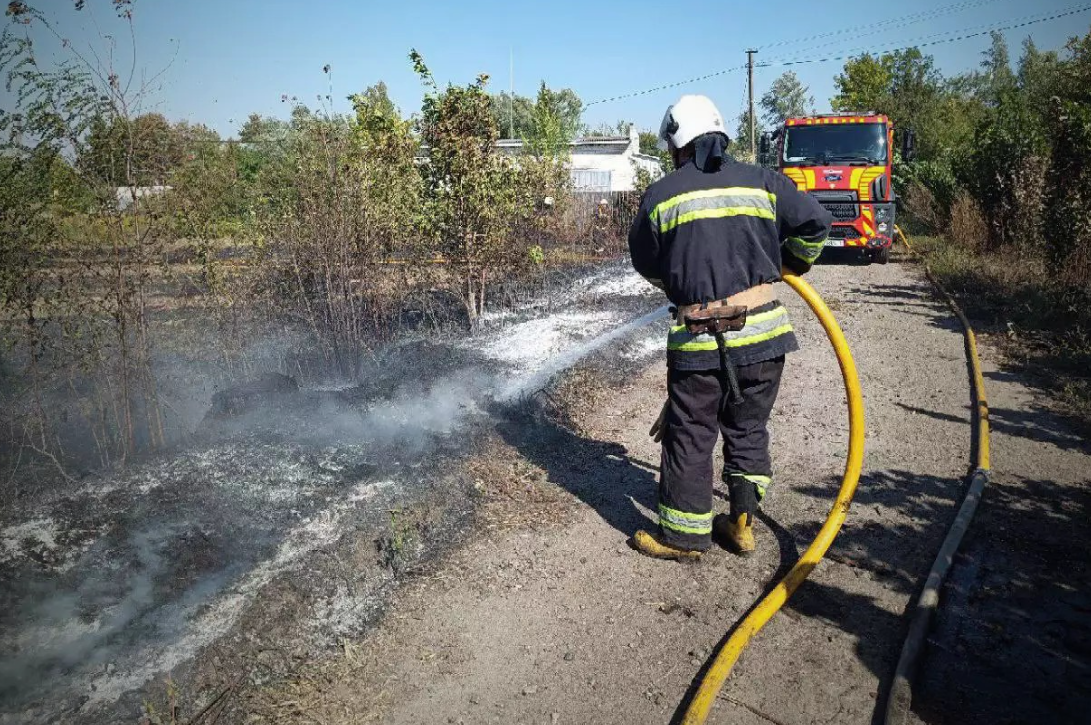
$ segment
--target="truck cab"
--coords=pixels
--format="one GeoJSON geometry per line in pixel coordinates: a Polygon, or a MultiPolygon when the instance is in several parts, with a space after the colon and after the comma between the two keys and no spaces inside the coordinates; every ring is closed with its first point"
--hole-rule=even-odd
{"type": "MultiPolygon", "coordinates": [[[[832,114],[790,118],[771,137],[762,138],[762,148],[767,161],[794,182],[800,190],[811,194],[831,212],[835,221],[825,246],[857,249],[871,260],[883,264],[889,261],[894,229],[895,207],[891,173],[894,153],[894,127],[887,116],[871,112],[862,114],[832,114]]],[[[907,154],[912,154],[912,133],[907,133],[904,140],[907,154]]]]}

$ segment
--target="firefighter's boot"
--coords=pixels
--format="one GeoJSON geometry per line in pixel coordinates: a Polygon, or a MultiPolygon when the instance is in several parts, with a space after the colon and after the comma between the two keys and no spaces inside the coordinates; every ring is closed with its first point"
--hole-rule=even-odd
{"type": "Polygon", "coordinates": [[[699,560],[703,552],[699,550],[693,550],[676,547],[661,540],[658,535],[640,530],[633,536],[632,545],[641,553],[654,558],[679,560],[680,561],[695,561],[699,560]]]}
{"type": "Polygon", "coordinates": [[[717,515],[713,521],[713,535],[721,545],[734,553],[744,557],[752,554],[756,547],[752,524],[758,502],[755,484],[745,481],[731,481],[729,485],[730,505],[730,515],[717,515]]]}

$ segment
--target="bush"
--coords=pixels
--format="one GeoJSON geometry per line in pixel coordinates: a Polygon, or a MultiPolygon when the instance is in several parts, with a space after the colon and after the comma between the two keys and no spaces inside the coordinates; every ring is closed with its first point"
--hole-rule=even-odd
{"type": "Polygon", "coordinates": [[[1011,217],[1008,221],[1007,231],[1010,241],[1023,252],[1041,252],[1046,244],[1043,235],[1043,214],[1045,209],[1048,160],[1040,155],[1032,155],[1024,158],[1012,168],[1010,202],[1012,209],[1011,217]]]}
{"type": "Polygon", "coordinates": [[[904,211],[906,218],[905,227],[914,232],[935,235],[943,233],[948,224],[948,216],[939,205],[933,192],[926,186],[918,182],[912,182],[901,196],[902,204],[900,209],[904,211]]]}
{"type": "Polygon", "coordinates": [[[1091,194],[1087,191],[1091,180],[1091,107],[1070,102],[1058,105],[1054,123],[1056,138],[1048,184],[1048,207],[1044,213],[1050,232],[1049,256],[1063,278],[1074,284],[1091,284],[1091,194]]]}
{"type": "Polygon", "coordinates": [[[989,246],[993,249],[1009,245],[1035,246],[1038,242],[1037,230],[1040,226],[1042,185],[1044,181],[1044,167],[1040,161],[1048,147],[1038,128],[1036,113],[1021,95],[1013,92],[1004,96],[995,109],[991,109],[978,129],[967,167],[967,179],[989,222],[990,230],[989,246]]]}
{"type": "Polygon", "coordinates": [[[979,204],[967,192],[962,192],[956,198],[951,208],[950,223],[950,235],[959,244],[975,251],[979,251],[985,248],[989,239],[989,227],[979,204]]]}
{"type": "Polygon", "coordinates": [[[896,190],[900,192],[899,185],[908,193],[913,186],[925,187],[931,195],[931,201],[936,207],[930,211],[940,219],[946,219],[957,196],[962,189],[955,175],[952,162],[948,156],[940,159],[920,161],[900,165],[897,181],[896,190]]]}

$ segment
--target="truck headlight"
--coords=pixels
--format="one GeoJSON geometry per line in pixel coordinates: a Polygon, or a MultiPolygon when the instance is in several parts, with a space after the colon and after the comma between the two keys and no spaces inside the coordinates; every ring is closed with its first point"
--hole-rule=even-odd
{"type": "Polygon", "coordinates": [[[877,205],[876,208],[875,215],[877,220],[889,220],[891,213],[891,206],[887,204],[877,205]]]}
{"type": "Polygon", "coordinates": [[[878,224],[877,229],[879,233],[886,234],[889,228],[889,226],[886,222],[882,222],[878,224]]]}

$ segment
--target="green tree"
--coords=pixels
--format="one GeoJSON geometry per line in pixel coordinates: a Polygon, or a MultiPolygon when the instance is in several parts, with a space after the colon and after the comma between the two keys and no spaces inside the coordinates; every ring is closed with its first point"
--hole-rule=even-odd
{"type": "Polygon", "coordinates": [[[972,150],[968,156],[968,169],[961,174],[981,205],[990,224],[992,245],[997,246],[1008,244],[1036,245],[1039,240],[1041,205],[1040,192],[1044,179],[1044,160],[1048,152],[1048,141],[1040,130],[1036,111],[1029,106],[1022,94],[1006,93],[995,107],[990,108],[976,130],[972,150]]]}
{"type": "Polygon", "coordinates": [[[670,172],[673,168],[673,162],[668,151],[660,148],[658,134],[653,132],[639,132],[639,149],[641,153],[658,158],[663,172],[670,172]]]}
{"type": "Polygon", "coordinates": [[[422,178],[415,165],[419,142],[414,133],[412,120],[403,117],[388,96],[386,85],[381,82],[350,98],[355,112],[354,131],[364,169],[361,176],[364,184],[363,195],[367,216],[365,241],[369,258],[375,259],[398,253],[412,254],[414,250],[398,249],[398,245],[414,238],[421,211],[422,178]]]}
{"type": "Polygon", "coordinates": [[[1040,51],[1029,36],[1024,42],[1017,72],[1017,85],[1027,95],[1028,103],[1034,108],[1040,110],[1044,125],[1051,113],[1051,98],[1057,95],[1061,64],[1057,51],[1040,51]]]}
{"type": "Polygon", "coordinates": [[[981,72],[981,80],[983,100],[992,105],[998,105],[1004,96],[1015,91],[1017,84],[1017,78],[1011,67],[1010,55],[1006,41],[1002,33],[994,31],[990,34],[991,40],[990,47],[982,52],[981,72]]]}
{"type": "Polygon", "coordinates": [[[499,133],[491,99],[486,91],[488,76],[482,75],[466,86],[449,85],[441,91],[422,58],[414,49],[409,58],[427,90],[417,127],[428,150],[428,163],[422,167],[425,180],[427,229],[440,251],[451,261],[461,280],[458,290],[471,324],[475,323],[486,305],[486,291],[490,280],[510,266],[519,255],[511,255],[505,244],[511,222],[519,213],[520,198],[513,183],[517,172],[511,163],[499,155],[495,146],[499,133]]]}
{"type": "MultiPolygon", "coordinates": [[[[751,157],[751,139],[750,113],[747,109],[739,114],[735,136],[732,140],[730,147],[731,152],[736,156],[751,162],[755,161],[751,157]]],[[[763,131],[763,126],[760,118],[756,118],[755,131],[755,146],[763,131]]]]}
{"type": "Polygon", "coordinates": [[[534,103],[531,99],[524,96],[512,95],[506,92],[490,95],[490,102],[491,112],[502,137],[516,139],[521,138],[528,133],[532,125],[531,115],[534,103]]]}
{"type": "Polygon", "coordinates": [[[85,173],[113,187],[162,185],[166,178],[183,160],[182,145],[170,123],[160,113],[139,115],[131,120],[121,116],[99,116],[94,119],[78,161],[80,167],[85,173]]]}
{"type": "Polygon", "coordinates": [[[625,120],[619,120],[613,124],[605,122],[601,123],[597,126],[584,125],[582,128],[582,135],[589,138],[602,138],[609,137],[628,136],[632,123],[625,120]]]}
{"type": "Polygon", "coordinates": [[[791,70],[780,75],[762,96],[760,100],[760,105],[763,111],[763,120],[768,127],[777,127],[782,125],[787,118],[795,116],[801,116],[813,113],[814,101],[807,88],[791,70]]]}
{"type": "Polygon", "coordinates": [[[542,81],[535,103],[531,109],[529,126],[524,137],[525,150],[539,159],[547,158],[557,160],[568,158],[570,141],[573,137],[573,129],[564,115],[558,92],[551,91],[542,81]]]}
{"type": "Polygon", "coordinates": [[[271,167],[286,164],[291,126],[286,121],[254,113],[250,115],[239,131],[238,135],[240,143],[234,150],[234,156],[237,162],[239,179],[253,192],[261,175],[268,172],[271,167]]]}
{"type": "Polygon", "coordinates": [[[575,137],[578,133],[581,126],[583,104],[577,93],[569,88],[564,88],[552,93],[550,100],[552,111],[561,119],[562,127],[569,138],[575,137]]]}
{"type": "Polygon", "coordinates": [[[658,133],[643,131],[639,133],[639,149],[641,153],[648,155],[657,155],[660,153],[658,133]]]}
{"type": "Polygon", "coordinates": [[[874,111],[888,115],[898,128],[913,128],[917,133],[919,155],[924,159],[937,157],[944,146],[943,136],[949,123],[942,114],[950,109],[943,106],[945,95],[944,79],[935,68],[933,58],[922,54],[918,48],[909,48],[877,56],[865,54],[849,60],[835,81],[839,93],[830,100],[834,110],[844,112],[874,111]]]}
{"type": "Polygon", "coordinates": [[[931,153],[928,123],[935,115],[935,108],[943,93],[943,78],[935,68],[933,58],[922,54],[918,48],[909,48],[884,55],[884,60],[890,64],[890,82],[888,94],[879,110],[888,114],[898,126],[917,129],[919,138],[918,145],[923,156],[931,153]]]}
{"type": "Polygon", "coordinates": [[[1044,213],[1045,229],[1049,230],[1050,255],[1054,268],[1064,281],[1085,286],[1091,281],[1091,195],[1087,192],[1091,185],[1091,33],[1081,38],[1069,40],[1066,49],[1070,57],[1058,64],[1056,78],[1050,82],[1040,76],[1038,84],[1053,87],[1054,93],[1048,112],[1049,129],[1054,140],[1047,179],[1046,208],[1044,213]]]}
{"type": "MultiPolygon", "coordinates": [[[[490,95],[490,106],[492,115],[502,137],[523,138],[533,133],[534,119],[533,115],[537,100],[518,95],[513,96],[506,92],[490,95]]],[[[582,102],[579,97],[573,90],[567,88],[549,92],[550,113],[560,119],[561,126],[571,139],[579,132],[582,110],[582,102]]]]}
{"type": "Polygon", "coordinates": [[[259,143],[274,140],[282,140],[286,137],[288,126],[285,121],[271,117],[265,117],[253,112],[239,129],[238,140],[244,143],[259,143]]]}
{"type": "Polygon", "coordinates": [[[835,79],[837,94],[831,100],[831,107],[838,112],[861,112],[878,109],[886,103],[892,81],[892,70],[890,61],[884,57],[865,53],[846,62],[842,71],[835,79]]]}

